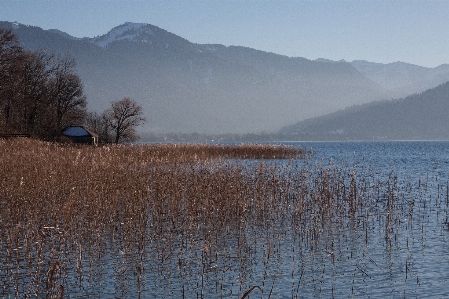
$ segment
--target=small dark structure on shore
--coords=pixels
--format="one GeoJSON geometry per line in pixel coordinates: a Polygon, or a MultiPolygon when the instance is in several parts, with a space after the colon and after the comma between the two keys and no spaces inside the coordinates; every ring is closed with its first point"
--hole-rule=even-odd
{"type": "Polygon", "coordinates": [[[73,142],[78,143],[97,145],[98,143],[98,135],[92,132],[91,132],[82,126],[69,126],[62,130],[62,134],[72,140],[73,142]]]}
{"type": "Polygon", "coordinates": [[[9,134],[0,134],[0,138],[8,139],[13,138],[30,138],[30,134],[13,134],[7,133],[9,134]]]}

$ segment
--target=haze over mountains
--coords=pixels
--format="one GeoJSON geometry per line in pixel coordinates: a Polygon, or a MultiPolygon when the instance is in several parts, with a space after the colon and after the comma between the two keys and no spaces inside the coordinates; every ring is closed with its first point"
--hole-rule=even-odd
{"type": "MultiPolygon", "coordinates": [[[[366,77],[387,89],[394,92],[401,96],[405,96],[420,92],[437,86],[438,85],[449,81],[449,64],[444,64],[434,68],[429,68],[402,62],[396,62],[385,64],[365,61],[363,60],[353,60],[350,64],[366,77]]],[[[330,62],[335,62],[335,61],[324,59],[318,59],[315,61],[330,62]]]]}
{"type": "Polygon", "coordinates": [[[149,123],[140,130],[165,133],[174,132],[218,134],[216,133],[244,133],[275,132],[282,128],[303,120],[327,114],[350,106],[399,97],[422,91],[449,80],[449,67],[444,65],[434,69],[429,69],[402,63],[387,65],[375,64],[367,62],[336,62],[324,60],[313,61],[302,58],[293,58],[237,46],[209,45],[196,44],[155,26],[144,24],[126,23],[114,28],[105,35],[92,38],[76,38],[58,30],[47,30],[15,23],[0,22],[0,27],[12,28],[24,47],[32,50],[43,49],[73,56],[77,63],[77,68],[85,87],[90,109],[100,112],[109,107],[110,102],[128,96],[141,104],[149,123]]]}
{"type": "Polygon", "coordinates": [[[282,129],[280,133],[290,139],[307,140],[449,140],[449,81],[432,89],[397,100],[375,102],[349,108],[324,116],[306,120],[282,129]]]}
{"type": "Polygon", "coordinates": [[[404,95],[409,95],[414,93],[418,93],[449,81],[449,64],[444,64],[434,68],[428,68],[401,62],[397,62],[386,64],[382,64],[358,60],[359,61],[352,61],[351,64],[353,66],[364,75],[368,78],[386,88],[404,95]]]}

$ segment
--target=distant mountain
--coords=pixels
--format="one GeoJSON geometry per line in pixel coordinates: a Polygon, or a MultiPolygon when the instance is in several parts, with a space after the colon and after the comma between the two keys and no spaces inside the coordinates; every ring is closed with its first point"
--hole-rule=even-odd
{"type": "Polygon", "coordinates": [[[293,58],[242,47],[194,44],[183,38],[152,25],[146,24],[126,23],[116,27],[104,35],[92,38],[75,38],[56,29],[48,30],[16,23],[0,22],[0,27],[11,28],[25,48],[33,50],[44,49],[74,56],[79,74],[84,83],[90,109],[101,111],[109,107],[111,101],[129,96],[143,106],[148,122],[143,130],[157,132],[242,133],[274,132],[285,126],[307,118],[323,115],[352,105],[393,98],[395,94],[364,76],[347,62],[336,63],[313,61],[302,58],[293,58]]]}
{"type": "Polygon", "coordinates": [[[419,94],[412,95],[402,99],[377,102],[356,106],[327,115],[302,121],[294,125],[283,128],[280,133],[288,139],[307,140],[449,140],[449,81],[419,94]]]}
{"type": "Polygon", "coordinates": [[[350,63],[353,66],[368,78],[386,88],[393,91],[407,95],[420,92],[437,86],[445,82],[449,81],[449,64],[444,64],[434,68],[428,68],[401,62],[396,62],[387,64],[383,64],[364,61],[354,61],[350,63]]]}
{"type": "MultiPolygon", "coordinates": [[[[385,64],[370,62],[362,60],[355,60],[349,63],[366,77],[398,95],[398,97],[401,97],[421,92],[439,85],[445,82],[449,81],[449,64],[443,64],[434,68],[429,68],[401,62],[397,62],[385,64]]],[[[318,59],[315,61],[335,63],[335,61],[324,59],[318,59]]]]}

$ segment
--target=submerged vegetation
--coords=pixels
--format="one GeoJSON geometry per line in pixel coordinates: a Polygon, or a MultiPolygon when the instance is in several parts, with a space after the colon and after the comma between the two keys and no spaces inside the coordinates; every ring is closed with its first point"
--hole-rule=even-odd
{"type": "MultiPolygon", "coordinates": [[[[200,298],[274,298],[282,293],[291,298],[317,296],[363,295],[360,282],[371,278],[370,269],[384,265],[368,250],[379,245],[386,252],[408,235],[400,234],[400,228],[411,229],[414,211],[422,197],[404,197],[408,194],[421,194],[422,189],[407,188],[401,191],[393,174],[381,182],[370,170],[360,170],[350,165],[307,165],[302,148],[270,145],[174,145],[107,146],[99,147],[61,145],[24,139],[20,140],[0,140],[0,293],[4,297],[88,298],[135,297],[200,298]]],[[[409,256],[405,256],[407,267],[400,282],[414,293],[419,281],[409,256]]],[[[441,197],[426,209],[448,206],[447,199],[441,197]]]]}

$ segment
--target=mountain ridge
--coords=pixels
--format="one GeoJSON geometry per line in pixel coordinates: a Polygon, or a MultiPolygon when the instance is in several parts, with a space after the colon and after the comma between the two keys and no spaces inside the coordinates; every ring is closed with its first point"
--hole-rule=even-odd
{"type": "MultiPolygon", "coordinates": [[[[402,97],[423,91],[437,86],[449,80],[449,64],[442,64],[434,68],[426,67],[399,61],[388,63],[381,63],[371,62],[364,60],[355,60],[351,62],[348,62],[366,77],[372,81],[377,83],[383,87],[394,92],[402,97]]],[[[335,61],[320,58],[315,61],[320,61],[334,63],[340,62],[343,60],[335,61]]]]}
{"type": "Polygon", "coordinates": [[[374,102],[348,108],[323,116],[302,121],[294,125],[286,127],[280,130],[280,134],[301,140],[449,140],[449,133],[447,129],[449,125],[449,89],[449,81],[434,88],[396,100],[374,102]]]}

